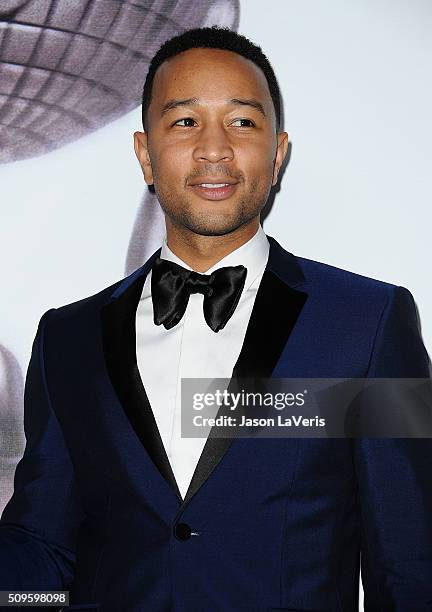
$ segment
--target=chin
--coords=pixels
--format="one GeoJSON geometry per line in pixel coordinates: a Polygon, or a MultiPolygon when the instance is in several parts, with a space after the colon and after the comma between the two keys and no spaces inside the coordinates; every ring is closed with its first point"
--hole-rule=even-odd
{"type": "Polygon", "coordinates": [[[205,222],[189,223],[188,226],[190,230],[197,234],[205,236],[220,236],[228,234],[233,232],[239,228],[243,224],[232,220],[231,222],[226,220],[222,221],[221,220],[209,221],[208,218],[205,222]]]}

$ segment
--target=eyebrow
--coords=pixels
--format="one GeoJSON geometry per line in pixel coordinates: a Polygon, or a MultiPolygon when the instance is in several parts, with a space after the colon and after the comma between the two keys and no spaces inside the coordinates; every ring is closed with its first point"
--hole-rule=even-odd
{"type": "MultiPolygon", "coordinates": [[[[189,98],[187,99],[171,99],[162,107],[161,112],[161,116],[162,116],[171,110],[179,107],[192,106],[196,106],[200,104],[200,100],[197,98],[189,98]]],[[[232,98],[224,101],[228,104],[240,106],[249,106],[254,108],[260,112],[265,118],[266,116],[263,106],[256,98],[244,99],[232,98]]]]}

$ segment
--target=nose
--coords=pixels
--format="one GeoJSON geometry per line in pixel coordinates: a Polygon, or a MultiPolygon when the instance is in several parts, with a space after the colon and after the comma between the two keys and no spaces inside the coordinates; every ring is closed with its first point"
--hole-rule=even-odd
{"type": "Polygon", "coordinates": [[[225,130],[224,126],[212,124],[201,129],[193,154],[194,160],[199,162],[200,161],[210,162],[214,163],[222,161],[231,161],[234,157],[234,152],[230,142],[229,137],[225,130]]]}

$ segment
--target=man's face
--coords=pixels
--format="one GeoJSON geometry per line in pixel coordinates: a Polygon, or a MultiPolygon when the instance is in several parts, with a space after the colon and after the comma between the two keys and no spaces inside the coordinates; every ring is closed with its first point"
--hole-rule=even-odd
{"type": "Polygon", "coordinates": [[[254,63],[233,52],[216,49],[192,49],[181,53],[165,62],[158,69],[154,78],[152,98],[147,114],[147,132],[135,132],[135,150],[142,167],[147,184],[153,184],[168,224],[202,235],[224,235],[256,220],[265,204],[287,151],[288,135],[283,132],[277,134],[275,128],[275,112],[265,76],[254,63]]]}

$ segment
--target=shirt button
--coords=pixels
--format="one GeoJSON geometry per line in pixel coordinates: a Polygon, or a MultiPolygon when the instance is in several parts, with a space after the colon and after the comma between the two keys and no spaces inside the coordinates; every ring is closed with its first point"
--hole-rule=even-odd
{"type": "Polygon", "coordinates": [[[188,540],[191,536],[191,530],[190,526],[185,523],[179,523],[175,526],[174,530],[174,534],[177,539],[181,541],[183,541],[188,540]]]}

